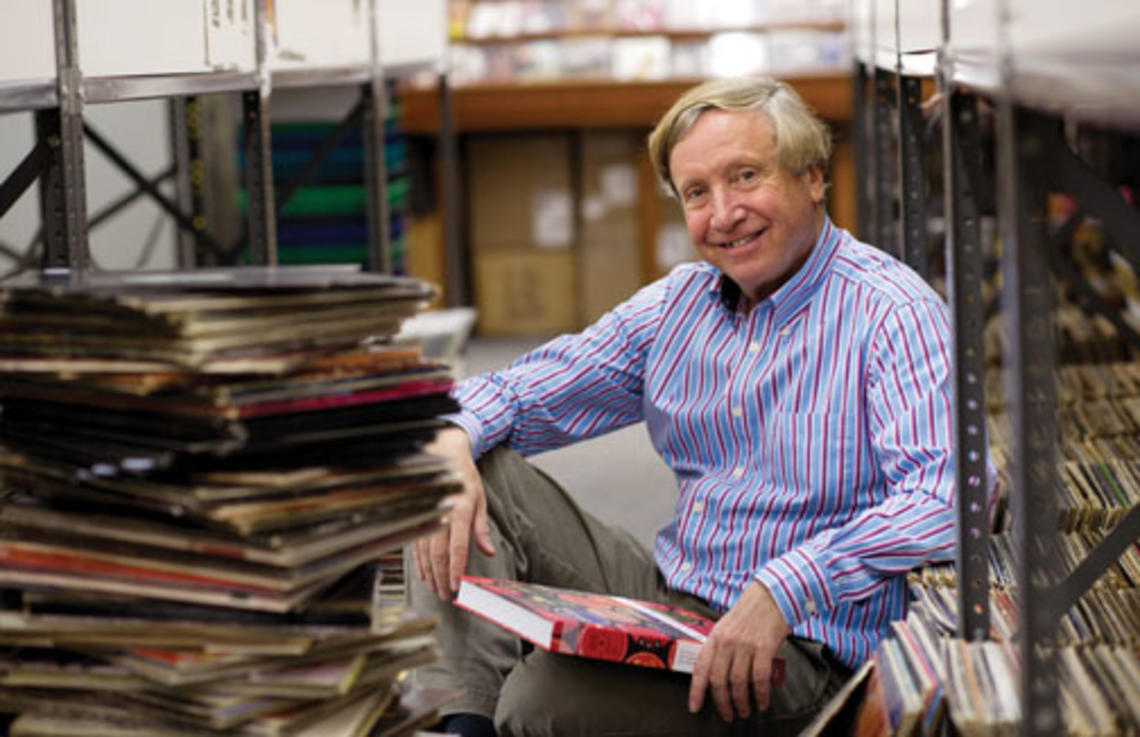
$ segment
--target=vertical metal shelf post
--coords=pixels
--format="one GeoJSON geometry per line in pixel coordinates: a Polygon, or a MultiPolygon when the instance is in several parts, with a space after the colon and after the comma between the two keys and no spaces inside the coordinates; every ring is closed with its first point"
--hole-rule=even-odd
{"type": "Polygon", "coordinates": [[[943,112],[944,192],[947,229],[946,256],[948,282],[954,329],[954,386],[955,390],[954,451],[956,473],[958,605],[959,636],[968,640],[983,641],[989,633],[989,532],[985,394],[983,338],[985,317],[982,289],[985,249],[981,243],[977,199],[970,170],[980,162],[977,100],[972,96],[955,90],[948,71],[942,71],[940,79],[943,112]]]}
{"type": "Polygon", "coordinates": [[[1001,95],[997,102],[996,152],[998,183],[998,213],[1002,244],[1003,306],[1007,313],[1006,399],[1009,407],[1012,433],[1011,464],[1013,535],[1019,601],[1020,665],[1019,690],[1022,712],[1021,735],[1037,737],[1061,734],[1064,730],[1060,705],[1054,635],[1058,625],[1051,595],[1058,579],[1056,546],[1058,531],[1056,490],[1055,361],[1052,286],[1046,255],[1046,147],[1039,121],[1016,104],[1014,56],[1010,35],[1012,8],[1010,0],[1001,0],[995,5],[1001,95]]]}
{"type": "Polygon", "coordinates": [[[926,238],[926,203],[924,153],[924,121],[922,107],[921,78],[906,75],[899,72],[896,103],[898,115],[898,166],[901,189],[901,226],[898,233],[900,239],[899,250],[909,265],[924,278],[929,278],[930,269],[926,238]]]}
{"type": "MultiPolygon", "coordinates": [[[[892,73],[877,66],[872,72],[874,92],[873,97],[872,120],[874,146],[873,150],[874,226],[874,245],[889,252],[897,248],[895,236],[895,212],[893,174],[896,168],[894,161],[895,152],[893,123],[894,89],[892,82],[892,73]]],[[[898,257],[902,258],[903,254],[895,252],[898,257]]]]}
{"type": "MultiPolygon", "coordinates": [[[[196,231],[201,232],[205,230],[206,222],[204,211],[204,168],[202,158],[200,101],[194,96],[172,98],[168,103],[172,137],[172,157],[175,164],[175,182],[176,202],[181,211],[187,214],[196,231]]],[[[180,229],[178,233],[177,261],[181,269],[199,266],[206,255],[199,252],[197,239],[194,232],[180,229]]]]}
{"type": "Polygon", "coordinates": [[[371,80],[363,85],[361,91],[364,104],[362,120],[365,160],[366,212],[369,244],[368,255],[368,269],[375,272],[390,273],[393,269],[390,243],[387,169],[385,158],[385,139],[386,95],[383,78],[371,80]]]}
{"type": "MultiPolygon", "coordinates": [[[[249,258],[252,265],[277,265],[276,209],[273,180],[269,104],[271,92],[270,73],[268,67],[267,0],[255,0],[255,43],[258,84],[257,89],[242,93],[243,113],[245,136],[249,258]]],[[[239,259],[241,254],[233,254],[239,259]]]]}
{"type": "Polygon", "coordinates": [[[370,79],[362,85],[361,91],[363,103],[362,132],[365,157],[366,212],[369,244],[368,251],[368,270],[376,272],[391,273],[393,267],[389,227],[389,212],[386,155],[386,138],[387,96],[380,53],[378,0],[370,0],[370,50],[371,72],[370,79]]]}
{"type": "Polygon", "coordinates": [[[59,107],[36,111],[36,139],[47,144],[47,162],[40,179],[41,206],[44,240],[42,267],[46,272],[65,269],[74,274],[82,274],[89,266],[84,156],[82,74],[79,66],[75,0],[52,0],[59,107]]]}
{"type": "Polygon", "coordinates": [[[450,83],[446,71],[438,74],[439,116],[439,164],[441,171],[443,212],[445,219],[443,225],[445,249],[445,261],[447,293],[447,304],[452,307],[469,305],[471,301],[468,276],[469,268],[462,245],[459,170],[456,135],[454,126],[450,83]]]}
{"type": "Polygon", "coordinates": [[[854,143],[858,229],[860,239],[869,242],[873,239],[874,227],[873,189],[874,185],[872,166],[869,153],[873,148],[873,127],[869,121],[870,107],[867,100],[868,94],[869,76],[866,64],[857,60],[854,65],[852,111],[852,132],[854,143]]]}
{"type": "Polygon", "coordinates": [[[1008,318],[1007,394],[1013,435],[1012,470],[1013,535],[1017,561],[1021,674],[1020,688],[1023,716],[1022,735],[1058,735],[1063,729],[1058,698],[1057,669],[1052,649],[1057,622],[1050,595],[1057,580],[1055,546],[1058,530],[1056,507],[1056,451],[1054,365],[1054,337],[1050,276],[1044,254],[1043,140],[1030,116],[1007,97],[999,102],[998,117],[999,214],[1002,243],[1003,302],[1008,318]]]}

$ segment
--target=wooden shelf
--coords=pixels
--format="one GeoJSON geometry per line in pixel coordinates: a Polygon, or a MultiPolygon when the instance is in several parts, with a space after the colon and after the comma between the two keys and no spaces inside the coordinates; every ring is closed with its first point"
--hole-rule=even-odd
{"type": "Polygon", "coordinates": [[[630,38],[665,37],[672,41],[702,41],[723,33],[763,33],[783,31],[803,31],[840,32],[846,29],[846,23],[839,21],[785,21],[757,25],[711,28],[623,30],[615,29],[583,29],[561,30],[538,33],[523,33],[506,36],[496,35],[481,37],[460,36],[451,38],[452,44],[484,45],[584,38],[630,38]]]}
{"type": "MultiPolygon", "coordinates": [[[[458,87],[452,90],[453,124],[457,133],[517,130],[613,127],[651,127],[683,91],[695,84],[695,80],[623,83],[607,80],[588,81],[571,80],[557,82],[501,84],[482,84],[458,87]]],[[[816,113],[828,122],[846,125],[851,116],[852,90],[849,75],[832,72],[815,76],[800,76],[785,78],[816,113]]],[[[400,91],[404,129],[411,134],[430,134],[438,131],[438,91],[434,89],[407,89],[400,91]]]]}

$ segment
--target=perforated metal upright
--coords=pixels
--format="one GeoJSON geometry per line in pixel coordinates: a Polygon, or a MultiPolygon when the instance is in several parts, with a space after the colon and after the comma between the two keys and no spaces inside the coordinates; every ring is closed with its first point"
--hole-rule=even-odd
{"type": "Polygon", "coordinates": [[[905,256],[899,251],[895,231],[895,185],[894,178],[897,168],[895,164],[895,140],[894,123],[895,101],[894,73],[877,66],[871,72],[873,91],[872,97],[873,177],[873,196],[874,245],[901,258],[905,256]]]}
{"type": "Polygon", "coordinates": [[[44,242],[42,268],[46,270],[66,269],[73,273],[83,273],[89,266],[86,230],[86,196],[83,140],[83,80],[79,64],[75,0],[52,0],[57,73],[58,106],[37,110],[35,118],[36,138],[46,146],[46,162],[40,177],[41,210],[44,242]]]}
{"type": "Polygon", "coordinates": [[[256,265],[277,265],[276,207],[273,180],[269,106],[271,91],[270,73],[268,67],[268,17],[267,0],[255,0],[254,24],[257,71],[257,86],[242,93],[242,99],[246,162],[246,186],[248,197],[248,239],[250,263],[256,265]]]}
{"type": "Polygon", "coordinates": [[[873,126],[870,120],[871,106],[868,101],[870,76],[866,63],[857,59],[854,63],[852,109],[852,129],[855,142],[854,153],[857,190],[856,194],[857,202],[858,234],[862,240],[870,242],[874,237],[874,176],[871,152],[873,148],[873,126]]]}
{"type": "Polygon", "coordinates": [[[944,199],[948,293],[952,311],[954,335],[954,455],[956,468],[958,607],[959,637],[970,640],[983,640],[989,636],[989,536],[986,419],[983,341],[985,314],[982,292],[985,249],[980,238],[980,217],[975,188],[981,164],[977,99],[956,87],[951,62],[946,53],[950,21],[948,0],[943,0],[943,47],[938,66],[938,80],[941,97],[944,199]]]}
{"type": "Polygon", "coordinates": [[[1023,712],[1022,735],[1059,735],[1063,730],[1057,684],[1057,667],[1052,647],[1058,622],[1049,597],[1057,580],[1055,546],[1058,529],[1056,490],[1055,363],[1052,286],[1045,256],[1044,140],[1037,122],[1014,100],[1014,60],[1009,38],[1010,6],[1008,0],[997,3],[999,67],[1002,88],[997,99],[996,157],[997,161],[999,226],[1002,244],[1003,309],[1007,317],[1006,391],[1012,430],[1011,493],[1019,602],[1020,695],[1023,712]]]}
{"type": "Polygon", "coordinates": [[[368,268],[372,271],[388,273],[392,272],[392,257],[389,227],[389,214],[386,149],[387,92],[381,63],[377,0],[370,0],[370,78],[362,86],[363,115],[362,124],[365,159],[366,212],[368,232],[368,268]]]}
{"type": "Polygon", "coordinates": [[[1022,703],[1025,715],[1022,731],[1024,735],[1055,735],[1062,729],[1056,678],[1056,664],[1051,650],[1058,622],[1048,599],[1056,580],[1054,547],[1058,529],[1056,506],[1056,449],[1052,286],[1044,256],[1043,193],[1031,172],[1040,171],[1041,138],[1031,126],[1027,126],[1025,112],[1007,97],[998,104],[998,136],[999,216],[1002,241],[1003,305],[1010,324],[1006,383],[1013,438],[1011,468],[1014,540],[1017,560],[1022,703]]]}
{"type": "Polygon", "coordinates": [[[462,230],[458,168],[457,137],[454,128],[451,86],[446,72],[440,72],[437,78],[439,101],[439,146],[440,166],[442,173],[442,200],[444,216],[445,261],[447,276],[446,294],[449,306],[454,307],[471,304],[470,288],[464,276],[470,272],[463,247],[461,236],[462,230]]]}
{"type": "Polygon", "coordinates": [[[898,250],[908,265],[925,278],[930,277],[930,267],[926,241],[927,223],[924,136],[925,127],[922,106],[922,78],[905,74],[900,65],[896,93],[896,106],[898,125],[897,155],[900,190],[900,221],[897,233],[899,240],[898,250]]]}

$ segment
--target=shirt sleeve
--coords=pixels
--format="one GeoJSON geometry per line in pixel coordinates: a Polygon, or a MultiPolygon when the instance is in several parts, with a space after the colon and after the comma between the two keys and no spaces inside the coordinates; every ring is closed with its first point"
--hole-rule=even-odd
{"type": "Polygon", "coordinates": [[[942,302],[931,299],[900,305],[887,314],[871,337],[865,398],[872,456],[885,479],[885,496],[840,526],[825,530],[765,564],[755,577],[769,589],[790,626],[843,602],[862,600],[887,584],[888,579],[929,562],[951,558],[956,544],[955,485],[952,449],[953,426],[951,374],[951,335],[948,311],[942,302]]]}
{"type": "Polygon", "coordinates": [[[501,442],[526,455],[550,450],[632,424],[642,419],[642,398],[646,354],[660,320],[669,290],[669,276],[644,288],[580,333],[561,336],[521,357],[502,371],[482,375],[461,382],[452,393],[461,405],[461,412],[446,418],[468,432],[476,458],[501,442]]]}

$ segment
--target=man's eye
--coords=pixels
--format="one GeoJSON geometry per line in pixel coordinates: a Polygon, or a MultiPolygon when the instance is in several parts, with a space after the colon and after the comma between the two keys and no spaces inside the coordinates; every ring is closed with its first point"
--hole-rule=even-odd
{"type": "Polygon", "coordinates": [[[743,181],[748,181],[754,179],[758,176],[758,171],[751,169],[745,169],[740,171],[739,178],[743,181]]]}
{"type": "Polygon", "coordinates": [[[686,190],[684,194],[684,199],[691,202],[699,199],[704,193],[704,188],[694,187],[686,190]]]}

